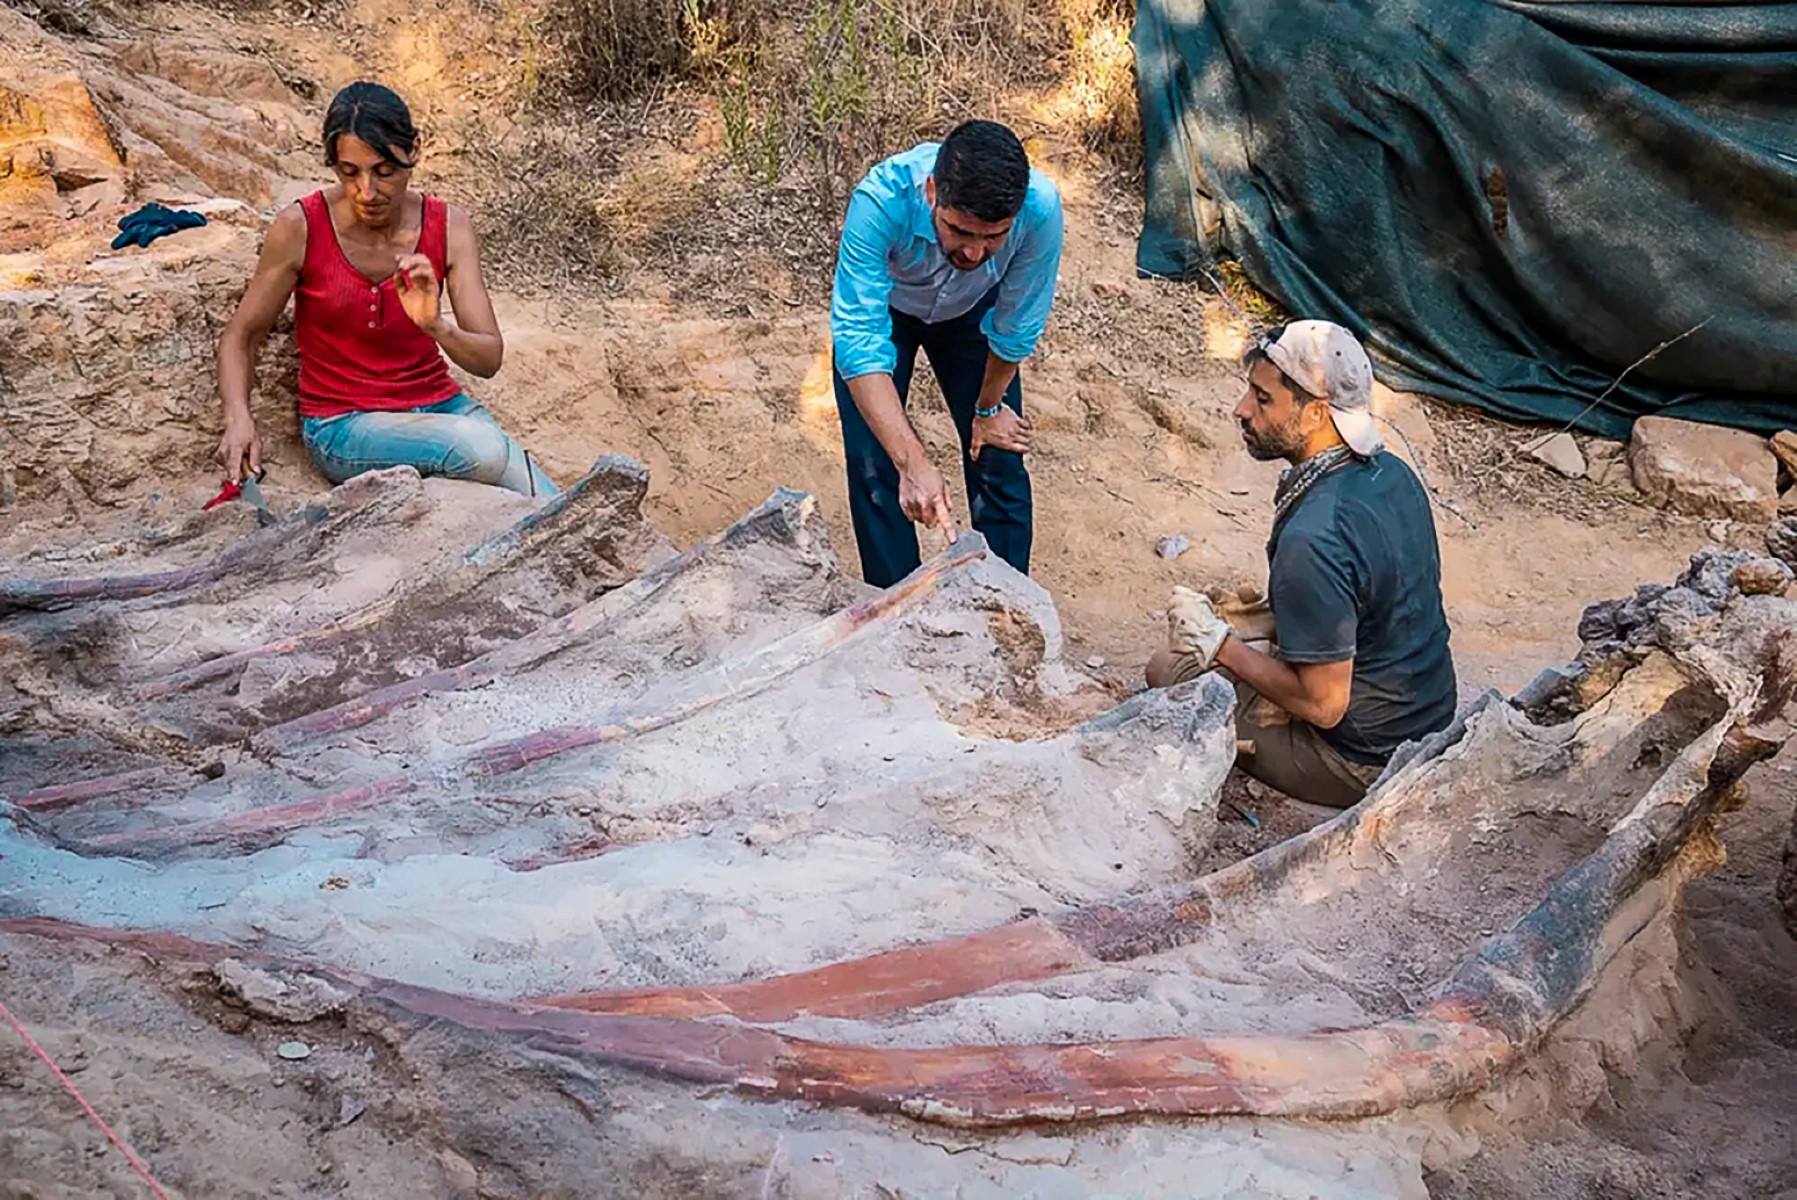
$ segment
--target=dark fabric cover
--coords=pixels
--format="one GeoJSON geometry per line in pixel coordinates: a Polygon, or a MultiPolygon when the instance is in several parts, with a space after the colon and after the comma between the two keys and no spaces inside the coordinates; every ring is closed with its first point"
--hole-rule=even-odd
{"type": "Polygon", "coordinates": [[[1147,208],[1137,263],[1141,273],[1189,279],[1218,258],[1238,257],[1249,277],[1297,316],[1334,319],[1362,336],[1389,385],[1479,405],[1511,418],[1569,422],[1641,355],[1705,320],[1709,324],[1639,368],[1581,427],[1622,437],[1635,416],[1652,413],[1771,431],[1797,423],[1797,3],[1530,3],[1494,0],[1139,0],[1134,33],[1147,162],[1147,208]]]}

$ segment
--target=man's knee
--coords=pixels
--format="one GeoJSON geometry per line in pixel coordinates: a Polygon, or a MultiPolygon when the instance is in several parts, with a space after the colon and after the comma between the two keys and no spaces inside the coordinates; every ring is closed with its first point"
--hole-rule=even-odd
{"type": "Polygon", "coordinates": [[[498,486],[506,473],[510,462],[510,447],[508,438],[498,426],[475,418],[458,416],[447,418],[446,443],[439,470],[446,476],[498,486]]]}
{"type": "Polygon", "coordinates": [[[1153,652],[1149,660],[1145,672],[1147,686],[1156,689],[1171,687],[1187,681],[1201,673],[1197,668],[1195,656],[1165,648],[1153,652]]]}

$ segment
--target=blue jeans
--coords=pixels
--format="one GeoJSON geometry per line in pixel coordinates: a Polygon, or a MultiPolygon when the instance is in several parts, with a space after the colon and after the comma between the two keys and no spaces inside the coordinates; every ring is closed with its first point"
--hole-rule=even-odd
{"type": "Polygon", "coordinates": [[[315,465],[334,484],[371,470],[409,464],[425,476],[436,475],[500,486],[526,495],[553,496],[559,490],[504,431],[486,409],[462,392],[440,403],[402,412],[361,412],[302,420],[302,438],[315,465]]]}
{"type": "MultiPolygon", "coordinates": [[[[987,364],[988,342],[979,325],[996,300],[996,288],[967,314],[933,324],[894,310],[890,313],[897,360],[892,378],[902,404],[906,400],[919,348],[928,357],[959,435],[963,473],[973,527],[984,535],[995,553],[1020,572],[1028,574],[1033,533],[1032,485],[1022,454],[986,446],[976,462],[968,457],[973,415],[987,364]]],[[[891,587],[920,565],[920,550],[914,526],[899,506],[897,470],[860,413],[841,374],[833,370],[833,382],[843,429],[850,511],[864,579],[877,587],[891,587]]],[[[1012,379],[1002,402],[1022,415],[1020,375],[1012,379]]]]}

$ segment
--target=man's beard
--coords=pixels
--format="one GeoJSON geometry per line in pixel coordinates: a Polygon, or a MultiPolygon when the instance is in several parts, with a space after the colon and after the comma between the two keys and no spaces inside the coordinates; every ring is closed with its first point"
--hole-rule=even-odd
{"type": "Polygon", "coordinates": [[[1264,434],[1258,434],[1248,422],[1240,422],[1246,450],[1256,461],[1267,461],[1293,458],[1303,447],[1303,439],[1297,428],[1297,421],[1293,420],[1284,425],[1273,429],[1264,434]]]}

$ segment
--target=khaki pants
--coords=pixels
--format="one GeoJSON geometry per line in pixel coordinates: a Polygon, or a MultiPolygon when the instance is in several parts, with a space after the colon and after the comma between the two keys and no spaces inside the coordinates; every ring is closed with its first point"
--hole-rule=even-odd
{"type": "MultiPolygon", "coordinates": [[[[1316,727],[1296,719],[1264,698],[1248,684],[1237,680],[1236,732],[1238,740],[1254,742],[1253,753],[1241,752],[1236,761],[1245,774],[1297,800],[1333,808],[1346,808],[1358,803],[1381,772],[1382,766],[1356,763],[1345,758],[1327,742],[1316,727]]],[[[1174,671],[1174,683],[1183,683],[1203,673],[1196,656],[1183,656],[1174,671]]]]}

